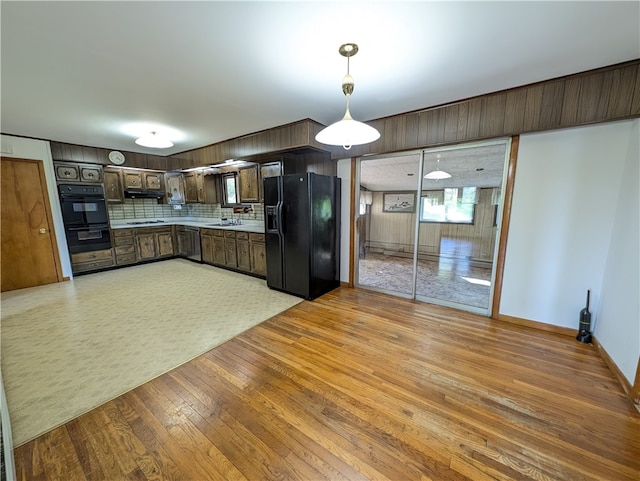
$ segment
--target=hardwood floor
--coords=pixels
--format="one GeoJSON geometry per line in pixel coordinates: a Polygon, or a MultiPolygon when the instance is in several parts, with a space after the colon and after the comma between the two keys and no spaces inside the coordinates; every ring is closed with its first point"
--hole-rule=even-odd
{"type": "Polygon", "coordinates": [[[592,347],[556,334],[506,324],[469,314],[360,290],[341,288],[313,302],[304,302],[170,372],[14,450],[19,480],[288,480],[511,480],[637,480],[640,475],[640,416],[592,347]]]}

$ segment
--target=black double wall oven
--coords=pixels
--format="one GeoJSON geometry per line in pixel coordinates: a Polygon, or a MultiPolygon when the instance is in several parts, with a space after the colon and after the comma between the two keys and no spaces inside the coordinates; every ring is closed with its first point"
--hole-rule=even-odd
{"type": "Polygon", "coordinates": [[[112,248],[108,218],[108,210],[102,185],[84,185],[62,184],[58,186],[63,219],[68,246],[71,254],[112,248]]]}

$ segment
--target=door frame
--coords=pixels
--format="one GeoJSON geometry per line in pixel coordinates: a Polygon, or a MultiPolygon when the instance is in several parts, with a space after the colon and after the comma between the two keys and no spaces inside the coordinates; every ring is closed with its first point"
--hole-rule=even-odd
{"type": "Polygon", "coordinates": [[[0,156],[0,162],[8,161],[11,162],[21,162],[32,163],[36,165],[38,170],[38,180],[43,201],[45,215],[49,228],[49,234],[54,263],[57,282],[61,282],[64,280],[61,261],[58,249],[58,245],[49,194],[47,186],[45,169],[43,160],[35,159],[29,159],[13,157],[0,156]]]}

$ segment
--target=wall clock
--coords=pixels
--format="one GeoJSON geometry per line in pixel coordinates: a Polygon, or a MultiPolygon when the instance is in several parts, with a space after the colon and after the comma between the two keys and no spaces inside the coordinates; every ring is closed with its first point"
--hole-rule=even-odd
{"type": "Polygon", "coordinates": [[[111,151],[108,155],[110,162],[116,165],[120,165],[124,163],[125,161],[125,157],[121,152],[117,151],[111,151]]]}

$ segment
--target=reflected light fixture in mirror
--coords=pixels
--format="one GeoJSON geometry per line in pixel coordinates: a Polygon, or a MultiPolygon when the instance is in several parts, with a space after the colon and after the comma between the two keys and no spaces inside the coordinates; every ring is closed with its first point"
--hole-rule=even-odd
{"type": "Polygon", "coordinates": [[[174,145],[171,141],[157,134],[157,132],[151,132],[135,140],[135,143],[141,146],[152,148],[168,148],[174,145]]]}
{"type": "Polygon", "coordinates": [[[441,170],[440,169],[440,164],[439,166],[440,158],[440,154],[437,154],[436,159],[437,157],[437,163],[436,168],[435,170],[428,173],[424,176],[425,179],[434,180],[436,181],[446,179],[451,177],[452,176],[448,173],[441,170]]]}
{"type": "Polygon", "coordinates": [[[329,145],[339,145],[343,146],[345,150],[349,150],[352,145],[360,145],[369,143],[375,141],[380,137],[380,133],[374,128],[364,123],[354,120],[350,113],[350,97],[354,89],[354,82],[349,72],[349,67],[350,57],[354,56],[358,51],[358,45],[351,43],[341,45],[338,52],[343,56],[347,58],[347,73],[342,82],[342,88],[343,92],[346,97],[346,111],[344,116],[341,120],[330,125],[322,130],[316,135],[315,140],[321,143],[329,145]]]}

